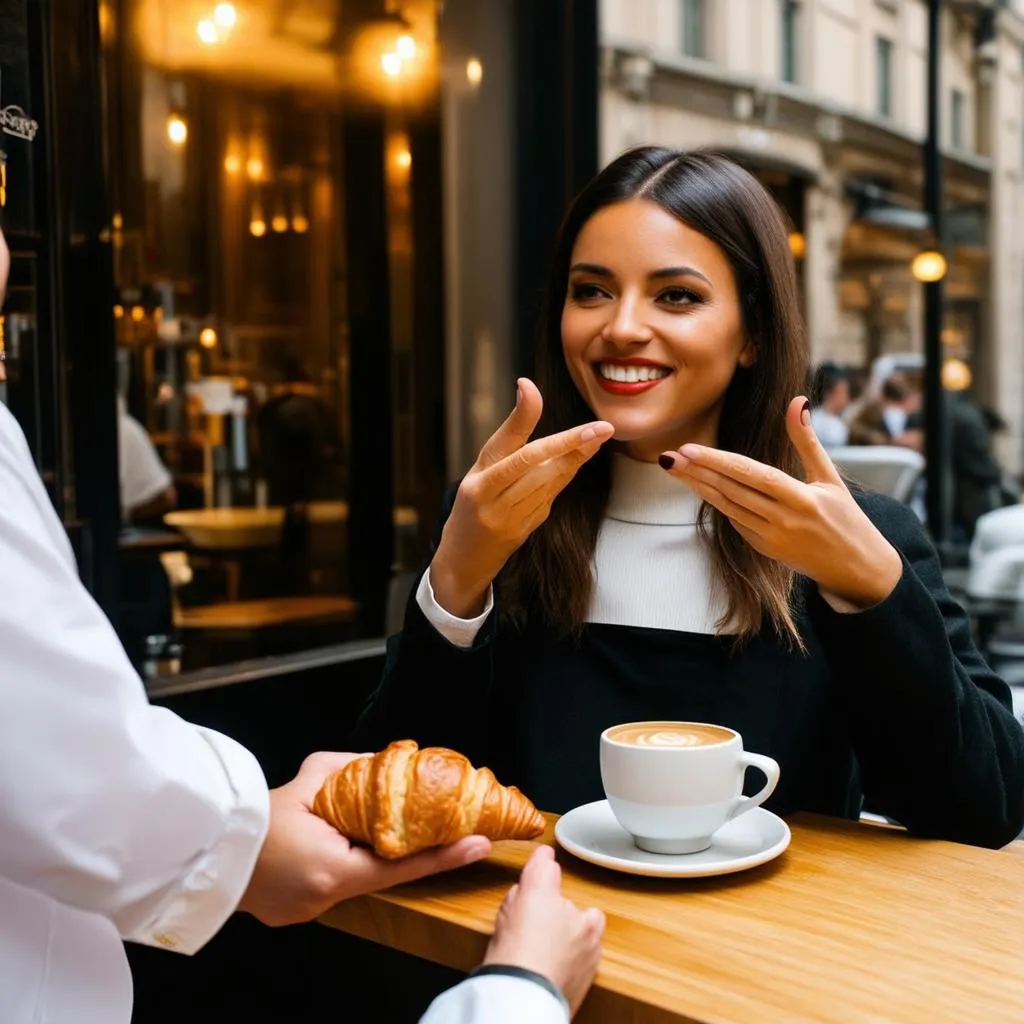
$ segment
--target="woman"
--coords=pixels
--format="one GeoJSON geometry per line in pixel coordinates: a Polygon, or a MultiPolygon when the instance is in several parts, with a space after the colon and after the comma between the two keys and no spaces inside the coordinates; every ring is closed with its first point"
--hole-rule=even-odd
{"type": "Polygon", "coordinates": [[[1011,714],[1008,689],[986,666],[972,643],[968,621],[944,587],[937,558],[911,511],[880,496],[850,493],[814,435],[800,390],[807,377],[807,355],[785,225],[773,201],[750,175],[722,158],[645,147],[618,158],[585,189],[567,215],[555,258],[538,354],[537,382],[519,381],[517,407],[480,454],[450,502],[430,565],[408,607],[403,633],[391,641],[385,676],[361,720],[355,749],[370,749],[401,735],[461,749],[555,813],[601,797],[597,736],[610,724],[647,718],[710,721],[738,729],[748,748],[778,759],[783,775],[769,807],[856,817],[863,806],[897,819],[916,833],[994,847],[1012,840],[1024,825],[1024,733],[1011,714]]]}

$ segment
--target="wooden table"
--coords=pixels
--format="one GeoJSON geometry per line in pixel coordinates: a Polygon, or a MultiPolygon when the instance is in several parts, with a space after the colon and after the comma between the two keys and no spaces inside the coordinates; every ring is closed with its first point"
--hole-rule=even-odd
{"type": "MultiPolygon", "coordinates": [[[[995,1024],[1024,1022],[1024,842],[998,852],[909,837],[901,830],[802,815],[791,820],[791,848],[773,863],[739,874],[712,879],[673,882],[626,876],[592,867],[559,850],[567,896],[580,906],[601,906],[608,919],[603,962],[594,987],[576,1020],[660,1024],[869,1024],[995,1024]]],[[[480,962],[500,902],[530,854],[532,843],[501,843],[487,862],[385,893],[341,903],[322,919],[329,926],[465,971],[480,962]]],[[[553,842],[550,827],[542,842],[553,842]]]]}

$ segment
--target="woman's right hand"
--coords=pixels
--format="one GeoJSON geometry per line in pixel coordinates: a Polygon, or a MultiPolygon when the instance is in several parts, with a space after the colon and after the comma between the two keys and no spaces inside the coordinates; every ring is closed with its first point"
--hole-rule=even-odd
{"type": "Polygon", "coordinates": [[[543,975],[563,992],[570,1005],[572,1014],[577,1012],[593,981],[601,956],[601,944],[605,928],[605,919],[600,910],[593,908],[582,911],[561,894],[561,871],[551,847],[541,846],[536,849],[522,872],[519,883],[510,890],[499,912],[494,934],[484,959],[485,964],[521,967],[543,975]]]}
{"type": "Polygon", "coordinates": [[[615,432],[610,422],[596,421],[529,442],[529,437],[539,421],[544,403],[538,389],[529,379],[518,380],[516,407],[485,445],[461,483],[430,568],[430,581],[436,602],[450,614],[460,618],[472,618],[484,611],[489,587],[507,560],[549,515],[553,501],[583,466],[615,432]]]}

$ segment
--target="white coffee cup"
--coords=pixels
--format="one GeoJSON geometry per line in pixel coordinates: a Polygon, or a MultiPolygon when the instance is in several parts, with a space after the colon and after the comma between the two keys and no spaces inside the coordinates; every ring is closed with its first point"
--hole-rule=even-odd
{"type": "Polygon", "coordinates": [[[603,787],[614,815],[639,848],[652,853],[674,855],[700,852],[710,847],[714,833],[729,821],[763,803],[773,793],[780,775],[779,765],[772,758],[744,751],[741,736],[732,729],[707,723],[656,721],[619,724],[604,731],[600,740],[600,759],[603,787]],[[754,797],[742,796],[746,768],[755,767],[765,774],[767,783],[754,797]]]}

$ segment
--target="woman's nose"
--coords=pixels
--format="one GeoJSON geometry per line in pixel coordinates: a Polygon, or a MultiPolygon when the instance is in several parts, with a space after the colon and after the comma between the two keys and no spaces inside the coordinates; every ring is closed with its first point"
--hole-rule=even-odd
{"type": "Polygon", "coordinates": [[[602,333],[605,340],[615,345],[626,346],[645,343],[651,340],[653,333],[642,317],[640,305],[635,299],[624,297],[616,303],[602,333]]]}

